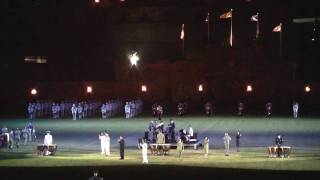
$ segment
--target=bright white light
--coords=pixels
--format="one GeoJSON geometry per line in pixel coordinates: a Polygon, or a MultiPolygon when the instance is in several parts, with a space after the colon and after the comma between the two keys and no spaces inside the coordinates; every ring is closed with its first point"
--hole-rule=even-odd
{"type": "Polygon", "coordinates": [[[141,91],[144,92],[148,91],[147,90],[147,86],[146,85],[142,85],[141,87],[141,91]]]}
{"type": "Polygon", "coordinates": [[[315,41],[315,38],[313,38],[310,40],[315,41]]]}
{"type": "Polygon", "coordinates": [[[198,87],[198,91],[201,92],[203,91],[203,87],[201,83],[198,87]]]}
{"type": "Polygon", "coordinates": [[[134,52],[133,54],[129,56],[130,61],[132,66],[135,65],[136,67],[138,60],[139,62],[139,56],[138,58],[137,52],[134,52]]]}
{"type": "Polygon", "coordinates": [[[97,3],[100,3],[100,0],[96,0],[93,2],[97,3]]]}
{"type": "Polygon", "coordinates": [[[87,93],[92,93],[92,87],[91,86],[87,86],[87,93]]]}
{"type": "Polygon", "coordinates": [[[248,92],[252,92],[253,89],[251,85],[247,85],[246,91],[248,92]]]}
{"type": "Polygon", "coordinates": [[[310,92],[311,90],[310,86],[305,86],[305,92],[310,92]]]}
{"type": "Polygon", "coordinates": [[[37,94],[37,90],[36,89],[32,89],[31,91],[31,95],[36,95],[37,94]]]}

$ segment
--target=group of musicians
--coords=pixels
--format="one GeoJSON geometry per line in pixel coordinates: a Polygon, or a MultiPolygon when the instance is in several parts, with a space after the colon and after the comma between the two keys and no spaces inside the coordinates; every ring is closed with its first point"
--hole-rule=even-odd
{"type": "Polygon", "coordinates": [[[149,123],[148,127],[148,131],[145,132],[145,136],[144,139],[145,139],[149,142],[156,142],[158,138],[157,138],[160,133],[164,135],[165,139],[165,142],[176,142],[175,133],[175,123],[171,118],[170,121],[166,128],[164,127],[164,123],[161,119],[159,122],[156,120],[151,120],[149,123]]]}
{"type": "MultiPolygon", "coordinates": [[[[175,128],[175,123],[172,118],[170,121],[165,129],[164,123],[161,119],[159,122],[156,120],[151,120],[148,125],[148,131],[145,132],[145,134],[144,139],[148,142],[157,142],[159,138],[158,139],[159,134],[163,134],[165,139],[165,142],[170,143],[175,143],[177,142],[175,128]]],[[[179,136],[178,138],[182,140],[184,143],[188,143],[191,139],[195,138],[193,129],[191,125],[190,124],[188,128],[179,130],[179,136]]]]}

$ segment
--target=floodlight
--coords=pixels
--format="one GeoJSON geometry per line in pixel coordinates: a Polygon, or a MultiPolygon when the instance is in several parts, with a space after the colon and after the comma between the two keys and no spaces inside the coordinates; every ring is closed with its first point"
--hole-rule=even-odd
{"type": "Polygon", "coordinates": [[[32,89],[30,93],[32,94],[30,95],[36,95],[37,94],[37,90],[36,89],[32,89]]]}
{"type": "Polygon", "coordinates": [[[92,89],[93,90],[91,86],[87,86],[87,93],[92,93],[92,89]]]}
{"type": "Polygon", "coordinates": [[[146,85],[142,85],[141,87],[141,91],[144,92],[148,91],[147,90],[147,86],[146,85]]]}

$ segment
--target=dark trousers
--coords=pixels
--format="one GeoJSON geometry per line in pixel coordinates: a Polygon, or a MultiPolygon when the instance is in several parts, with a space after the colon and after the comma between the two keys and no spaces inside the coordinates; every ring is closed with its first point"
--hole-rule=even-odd
{"type": "Polygon", "coordinates": [[[124,159],[124,148],[122,149],[121,147],[120,152],[120,159],[124,159]]]}
{"type": "Polygon", "coordinates": [[[277,145],[277,153],[278,157],[281,157],[282,153],[282,151],[281,146],[277,145]]]}
{"type": "Polygon", "coordinates": [[[240,143],[238,139],[236,142],[236,146],[237,152],[240,152],[240,143]]]}

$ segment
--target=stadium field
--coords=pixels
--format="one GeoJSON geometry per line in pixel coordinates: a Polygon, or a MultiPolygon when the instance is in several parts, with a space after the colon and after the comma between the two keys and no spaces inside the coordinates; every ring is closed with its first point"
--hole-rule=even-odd
{"type": "MultiPolygon", "coordinates": [[[[98,169],[104,178],[111,177],[118,179],[124,179],[141,177],[159,179],[180,177],[184,178],[201,177],[205,179],[214,174],[218,177],[249,177],[253,176],[266,177],[281,177],[287,179],[299,177],[306,177],[313,179],[320,176],[320,119],[314,118],[302,118],[294,119],[287,117],[274,117],[270,118],[256,117],[212,117],[188,116],[184,117],[172,117],[176,125],[176,131],[191,125],[201,141],[206,136],[210,138],[210,153],[208,158],[204,158],[202,149],[185,149],[182,160],[176,158],[176,152],[173,148],[167,156],[149,156],[149,165],[143,165],[141,151],[137,148],[138,138],[142,138],[151,118],[147,117],[140,117],[129,119],[118,117],[108,119],[92,118],[74,121],[70,119],[38,119],[32,120],[37,132],[37,140],[27,145],[23,145],[18,149],[9,150],[5,149],[0,149],[0,170],[6,179],[17,179],[27,176],[34,177],[47,176],[47,179],[63,179],[67,177],[73,179],[87,179],[92,173],[92,169],[98,169]],[[293,147],[289,158],[268,158],[266,150],[268,146],[274,145],[274,141],[277,134],[283,135],[284,145],[293,147]],[[43,138],[46,130],[50,130],[53,137],[53,142],[58,145],[58,150],[55,156],[48,156],[44,157],[36,155],[36,145],[43,142],[43,138]],[[111,139],[111,156],[107,157],[100,154],[100,144],[97,133],[106,129],[110,133],[111,139]],[[126,144],[125,161],[120,161],[117,139],[120,135],[124,136],[126,144]],[[229,157],[224,156],[223,137],[225,131],[231,135],[231,153],[229,157]],[[241,130],[241,152],[235,152],[235,134],[237,130],[241,130]],[[161,175],[153,177],[153,173],[161,175]]],[[[1,127],[5,125],[10,129],[22,128],[30,121],[27,119],[0,119],[1,127]]],[[[164,122],[166,126],[170,118],[165,117],[164,122]]]]}

